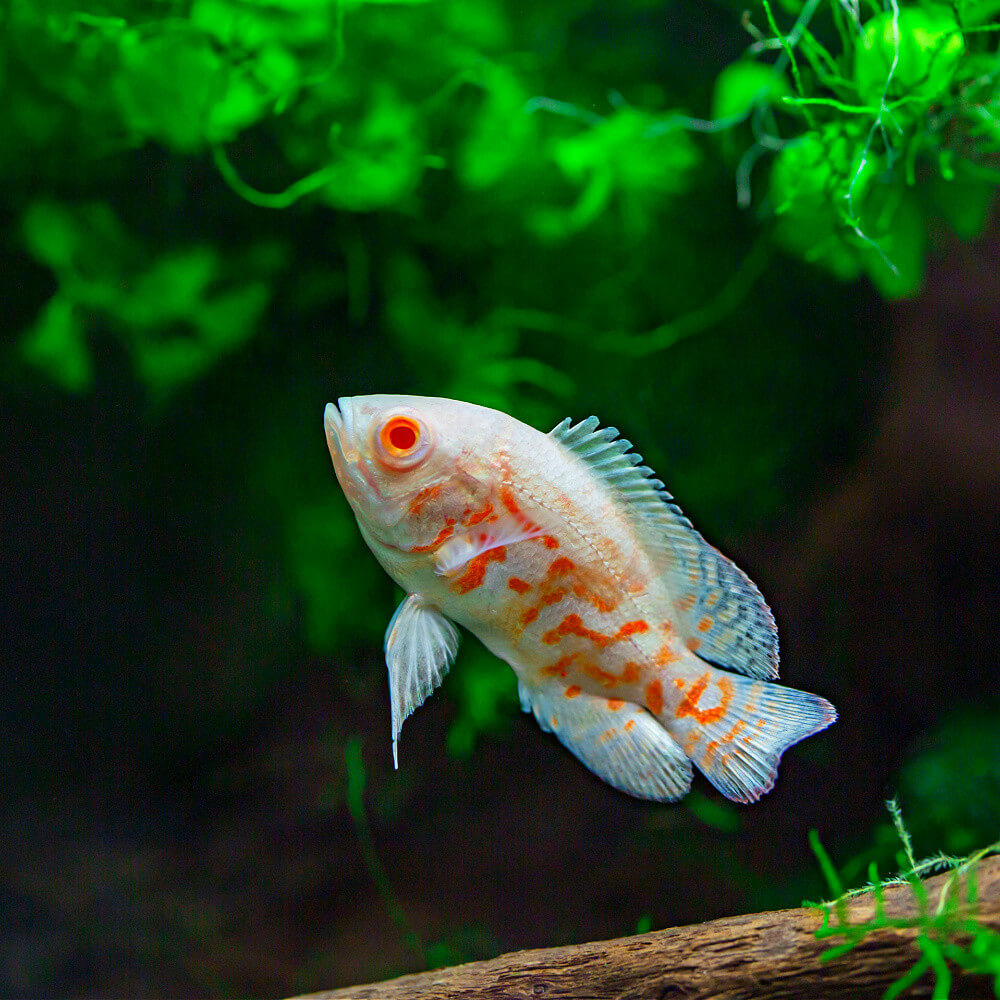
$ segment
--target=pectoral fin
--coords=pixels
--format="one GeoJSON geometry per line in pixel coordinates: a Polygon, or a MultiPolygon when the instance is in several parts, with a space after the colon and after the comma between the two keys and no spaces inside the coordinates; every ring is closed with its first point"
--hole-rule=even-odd
{"type": "Polygon", "coordinates": [[[391,712],[393,761],[398,769],[397,742],[403,722],[441,683],[457,653],[459,638],[456,628],[440,611],[417,594],[410,594],[398,607],[387,628],[384,645],[389,677],[391,712]]]}
{"type": "Polygon", "coordinates": [[[475,559],[490,551],[512,545],[518,542],[539,536],[544,529],[525,520],[510,518],[509,520],[501,519],[481,530],[475,529],[453,536],[437,548],[434,558],[435,573],[442,576],[453,576],[475,559]]]}
{"type": "Polygon", "coordinates": [[[522,708],[533,713],[543,729],[552,733],[596,775],[618,789],[636,797],[656,801],[671,801],[680,798],[689,790],[692,779],[692,766],[686,755],[664,728],[646,711],[633,703],[599,697],[582,691],[577,686],[551,685],[536,687],[520,682],[519,687],[522,708]]]}

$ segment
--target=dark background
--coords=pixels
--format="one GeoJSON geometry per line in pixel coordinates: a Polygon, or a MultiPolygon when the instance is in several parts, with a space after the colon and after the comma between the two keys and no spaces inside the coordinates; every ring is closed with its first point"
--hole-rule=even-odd
{"type": "Polygon", "coordinates": [[[8,995],[282,996],[535,946],[588,940],[816,899],[826,891],[806,836],[814,828],[850,884],[901,867],[884,799],[898,796],[918,854],[972,852],[1000,835],[998,636],[1000,521],[1000,232],[994,220],[962,235],[924,203],[911,295],[897,297],[865,278],[843,283],[775,238],[765,159],[755,173],[751,207],[737,207],[734,170],[752,132],[648,131],[674,112],[709,116],[715,77],[748,46],[736,6],[683,3],[334,4],[207,2],[15,5],[5,19],[0,74],[7,132],[0,140],[0,300],[3,304],[0,416],[0,579],[4,667],[0,991],[8,995]],[[445,686],[406,724],[394,773],[381,635],[399,597],[362,544],[329,465],[320,419],[327,400],[374,391],[447,395],[497,406],[541,428],[594,413],[632,439],[703,533],[759,583],[780,624],[783,681],[828,696],[840,711],[837,725],[786,754],[775,791],[751,808],[728,804],[702,780],[681,804],[655,807],[613,792],[517,710],[514,676],[469,638],[445,686]],[[267,192],[313,178],[275,203],[240,184],[267,192]],[[525,114],[527,100],[567,101],[525,114]]]}

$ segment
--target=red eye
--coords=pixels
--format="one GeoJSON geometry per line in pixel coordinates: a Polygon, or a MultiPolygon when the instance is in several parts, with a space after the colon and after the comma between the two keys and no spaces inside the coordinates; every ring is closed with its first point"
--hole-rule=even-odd
{"type": "Polygon", "coordinates": [[[407,422],[398,421],[392,425],[388,431],[389,440],[394,448],[400,451],[408,451],[415,445],[417,438],[417,430],[407,422]]]}
{"type": "Polygon", "coordinates": [[[417,446],[421,435],[420,425],[410,417],[398,415],[389,419],[382,427],[380,433],[380,441],[387,454],[393,457],[405,457],[417,446]]]}

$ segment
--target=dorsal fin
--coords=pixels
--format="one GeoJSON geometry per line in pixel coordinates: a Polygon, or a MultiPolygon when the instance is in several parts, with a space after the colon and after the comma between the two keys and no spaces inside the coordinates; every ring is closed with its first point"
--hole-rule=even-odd
{"type": "Polygon", "coordinates": [[[549,435],[585,462],[614,492],[672,596],[681,638],[704,659],[754,677],[774,678],[778,675],[778,640],[774,617],[758,589],[737,566],[706,542],[679,509],[661,482],[613,426],[599,429],[597,417],[592,416],[575,425],[566,417],[549,435]]]}

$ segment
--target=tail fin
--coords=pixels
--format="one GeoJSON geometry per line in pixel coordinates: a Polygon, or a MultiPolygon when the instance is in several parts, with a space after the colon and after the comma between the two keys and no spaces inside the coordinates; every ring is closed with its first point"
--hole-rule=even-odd
{"type": "Polygon", "coordinates": [[[705,664],[697,679],[675,681],[685,697],[677,707],[665,709],[658,717],[692,761],[721,793],[733,801],[748,803],[756,801],[773,788],[781,755],[787,748],[830,725],[837,718],[835,708],[822,697],[776,684],[732,674],[705,664]]]}

